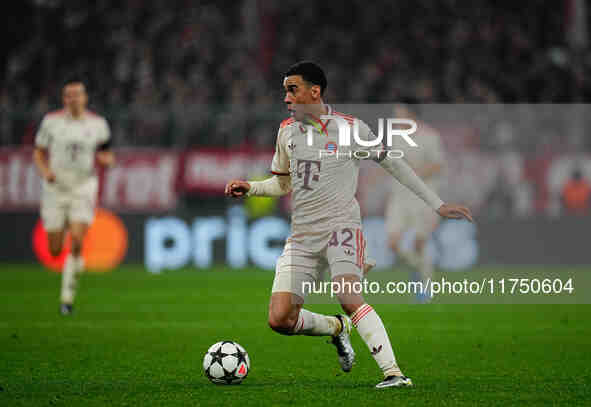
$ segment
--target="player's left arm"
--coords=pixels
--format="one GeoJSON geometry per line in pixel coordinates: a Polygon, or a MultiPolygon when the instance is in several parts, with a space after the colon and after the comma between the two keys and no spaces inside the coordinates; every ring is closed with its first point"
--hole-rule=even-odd
{"type": "MultiPolygon", "coordinates": [[[[384,152],[374,159],[383,168],[390,174],[430,206],[441,216],[445,218],[459,219],[464,218],[472,222],[473,220],[472,214],[468,208],[460,205],[444,203],[438,195],[426,185],[405,160],[401,158],[391,158],[384,152]]],[[[365,140],[370,140],[376,138],[367,125],[361,121],[360,126],[360,136],[365,140]]]]}
{"type": "Polygon", "coordinates": [[[376,160],[382,167],[402,184],[408,188],[437,212],[441,216],[445,218],[459,219],[464,218],[473,223],[473,218],[470,210],[466,207],[460,205],[444,203],[438,195],[425,184],[422,180],[403,159],[395,158],[388,158],[384,153],[380,158],[376,160]]]}
{"type": "Polygon", "coordinates": [[[101,142],[97,147],[96,157],[99,165],[106,167],[112,167],[115,163],[115,155],[111,148],[111,141],[110,130],[105,120],[102,127],[101,142]]]}

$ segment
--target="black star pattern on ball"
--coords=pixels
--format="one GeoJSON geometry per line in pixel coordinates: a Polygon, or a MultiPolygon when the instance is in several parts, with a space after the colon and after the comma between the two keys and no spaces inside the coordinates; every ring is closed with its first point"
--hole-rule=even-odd
{"type": "MultiPolygon", "coordinates": [[[[247,369],[249,369],[247,361],[247,352],[241,350],[235,342],[231,341],[222,341],[214,352],[209,352],[211,359],[209,367],[205,371],[206,376],[213,382],[217,384],[239,384],[247,376],[237,377],[237,373],[242,365],[247,369]],[[236,366],[232,371],[227,370],[222,362],[223,358],[231,357],[236,358],[236,366]],[[211,374],[211,367],[216,363],[221,367],[224,375],[220,377],[213,377],[211,374]],[[231,344],[233,349],[228,353],[221,350],[225,344],[231,344]]],[[[248,372],[246,369],[246,375],[248,372]]]]}
{"type": "Polygon", "coordinates": [[[211,357],[212,355],[212,360],[210,364],[210,367],[213,363],[218,362],[221,366],[222,364],[222,359],[225,355],[221,350],[222,347],[221,346],[214,352],[210,353],[211,357]]]}
{"type": "Polygon", "coordinates": [[[246,363],[245,352],[241,352],[240,349],[237,348],[237,352],[235,355],[238,359],[238,365],[239,367],[242,362],[246,363]]]}

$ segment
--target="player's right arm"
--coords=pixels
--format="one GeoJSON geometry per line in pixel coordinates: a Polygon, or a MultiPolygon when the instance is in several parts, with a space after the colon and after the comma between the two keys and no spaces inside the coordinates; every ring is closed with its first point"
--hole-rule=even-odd
{"type": "Polygon", "coordinates": [[[291,190],[291,179],[288,174],[283,176],[276,175],[263,181],[252,181],[232,180],[226,185],[225,194],[232,197],[255,196],[278,197],[288,194],[291,190]]]}
{"type": "Polygon", "coordinates": [[[225,194],[232,197],[255,196],[278,197],[288,194],[291,190],[291,181],[289,169],[289,159],[286,148],[286,137],[282,133],[283,127],[279,129],[276,145],[275,153],[272,161],[271,170],[273,177],[267,179],[262,181],[252,181],[232,180],[226,185],[225,194]]]}
{"type": "Polygon", "coordinates": [[[55,181],[55,175],[49,166],[48,153],[48,149],[50,141],[50,135],[48,129],[48,119],[45,117],[42,122],[35,138],[35,147],[33,153],[33,160],[41,176],[47,181],[51,183],[55,181]]]}

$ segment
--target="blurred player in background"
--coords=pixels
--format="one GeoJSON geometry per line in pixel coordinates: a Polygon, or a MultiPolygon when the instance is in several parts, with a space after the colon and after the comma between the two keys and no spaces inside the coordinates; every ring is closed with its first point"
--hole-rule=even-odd
{"type": "MultiPolygon", "coordinates": [[[[356,158],[347,157],[348,152],[363,150],[383,151],[378,147],[365,147],[355,142],[355,146],[338,145],[338,120],[353,125],[355,118],[332,110],[322,99],[327,83],[326,75],[319,66],[310,62],[301,62],[291,67],[284,77],[285,103],[292,116],[280,124],[271,169],[274,176],[264,181],[250,181],[232,180],[226,186],[226,195],[236,197],[248,195],[263,196],[281,196],[292,192],[292,229],[282,255],[278,258],[269,307],[268,324],[274,331],[287,335],[331,336],[343,371],[349,372],[353,366],[355,353],[350,341],[351,326],[355,326],[385,377],[376,387],[381,388],[411,386],[413,382],[403,374],[397,363],[387,332],[378,314],[364,299],[362,294],[346,288],[360,283],[364,270],[366,243],[362,233],[360,209],[355,197],[360,161],[356,158]],[[333,283],[340,287],[337,296],[346,315],[331,316],[314,313],[303,308],[306,295],[305,286],[316,282],[327,265],[333,283]],[[318,154],[329,150],[345,153],[345,159],[318,154]],[[307,144],[307,130],[314,133],[312,146],[307,144]],[[320,120],[321,115],[330,115],[332,119],[320,120]]],[[[429,189],[403,160],[386,158],[386,153],[373,157],[380,166],[428,203],[433,211],[444,217],[471,219],[470,211],[464,207],[443,203],[437,195],[429,189]]],[[[364,141],[374,140],[375,136],[366,124],[359,120],[359,135],[364,141]]]]}
{"type": "MultiPolygon", "coordinates": [[[[431,259],[426,250],[427,241],[440,222],[440,217],[421,199],[400,183],[394,182],[386,209],[386,228],[390,248],[405,262],[417,271],[413,279],[421,281],[425,284],[432,277],[434,267],[431,259]],[[410,230],[414,230],[415,236],[413,247],[409,250],[402,250],[400,245],[402,237],[410,230]]],[[[445,154],[438,132],[434,129],[418,119],[412,107],[407,104],[399,104],[394,109],[394,116],[398,118],[414,120],[417,125],[417,130],[412,136],[419,147],[412,147],[401,138],[394,138],[393,149],[398,149],[404,151],[404,159],[431,190],[439,193],[444,180],[445,154]]],[[[429,292],[416,293],[420,302],[428,302],[431,298],[429,292]]]]}
{"type": "Polygon", "coordinates": [[[113,166],[115,158],[110,148],[110,132],[106,119],[87,110],[88,97],[83,81],[77,78],[66,81],[62,91],[63,109],[45,115],[36,136],[33,159],[42,177],[41,217],[48,236],[50,253],[55,257],[61,253],[65,236],[68,231],[71,238],[71,252],[67,257],[62,271],[61,300],[60,312],[64,315],[71,314],[79,275],[84,269],[84,262],[81,253],[83,240],[89,226],[93,221],[98,190],[98,178],[95,171],[95,160],[101,166],[113,166]]]}

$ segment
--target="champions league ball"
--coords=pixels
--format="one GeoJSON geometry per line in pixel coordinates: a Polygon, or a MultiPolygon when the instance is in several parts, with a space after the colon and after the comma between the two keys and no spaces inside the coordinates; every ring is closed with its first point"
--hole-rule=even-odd
{"type": "Polygon", "coordinates": [[[246,377],[250,369],[250,359],[245,349],[237,343],[232,341],[220,341],[211,346],[206,353],[203,360],[203,367],[205,375],[212,383],[219,384],[240,384],[246,377]]]}

